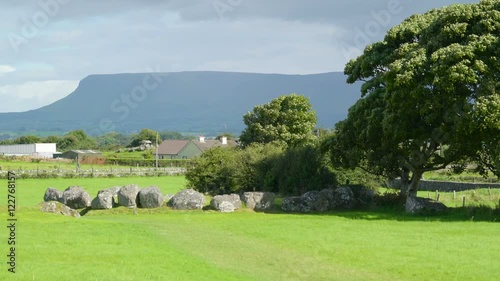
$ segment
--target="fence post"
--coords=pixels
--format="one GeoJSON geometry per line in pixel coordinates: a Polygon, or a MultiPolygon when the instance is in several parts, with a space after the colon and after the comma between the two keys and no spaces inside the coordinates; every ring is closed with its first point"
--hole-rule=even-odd
{"type": "Polygon", "coordinates": [[[436,191],[436,201],[438,201],[439,197],[439,193],[437,189],[436,191]]]}
{"type": "Polygon", "coordinates": [[[457,191],[453,190],[453,200],[457,199],[456,198],[456,192],[457,191]]]}
{"type": "Polygon", "coordinates": [[[463,197],[463,203],[462,207],[465,208],[466,200],[465,194],[463,197]]]}

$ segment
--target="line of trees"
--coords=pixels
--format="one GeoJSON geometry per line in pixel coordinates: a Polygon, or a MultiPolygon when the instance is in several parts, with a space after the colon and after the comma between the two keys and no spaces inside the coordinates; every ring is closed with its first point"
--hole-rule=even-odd
{"type": "Polygon", "coordinates": [[[149,140],[154,143],[158,134],[160,141],[167,139],[189,139],[190,137],[177,132],[172,132],[166,131],[160,132],[149,129],[143,129],[138,133],[127,135],[116,132],[111,132],[104,135],[94,137],[90,136],[83,130],[77,130],[71,131],[61,136],[54,136],[43,137],[32,135],[21,136],[17,138],[0,141],[0,145],[22,144],[45,143],[56,143],[58,150],[63,151],[74,149],[89,149],[112,150],[124,147],[132,147],[139,146],[142,140],[149,140]]]}

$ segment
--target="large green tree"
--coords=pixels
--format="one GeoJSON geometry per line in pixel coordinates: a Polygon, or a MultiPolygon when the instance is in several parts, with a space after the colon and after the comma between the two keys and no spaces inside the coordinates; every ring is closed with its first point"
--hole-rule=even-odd
{"type": "Polygon", "coordinates": [[[246,128],[241,134],[240,139],[242,145],[246,146],[252,143],[268,143],[276,141],[286,144],[291,147],[300,146],[311,143],[316,139],[313,133],[317,121],[316,114],[311,105],[307,97],[295,94],[281,96],[264,105],[259,105],[254,108],[252,112],[248,112],[243,118],[246,128]]]}
{"type": "Polygon", "coordinates": [[[348,76],[348,83],[362,82],[362,97],[349,111],[348,118],[336,125],[336,132],[330,143],[332,159],[336,164],[346,167],[360,167],[371,172],[393,178],[401,176],[403,184],[403,194],[415,197],[419,182],[425,172],[444,168],[451,164],[462,164],[468,161],[476,161],[484,171],[488,169],[498,173],[498,160],[500,131],[498,125],[498,104],[500,84],[500,1],[485,0],[475,4],[454,5],[412,16],[388,31],[384,40],[367,46],[363,54],[346,65],[345,72],[348,76]]]}
{"type": "Polygon", "coordinates": [[[148,140],[152,142],[153,143],[155,143],[158,136],[159,136],[159,132],[150,129],[144,128],[137,134],[132,136],[132,140],[130,146],[133,147],[139,146],[141,143],[141,141],[148,140]]]}

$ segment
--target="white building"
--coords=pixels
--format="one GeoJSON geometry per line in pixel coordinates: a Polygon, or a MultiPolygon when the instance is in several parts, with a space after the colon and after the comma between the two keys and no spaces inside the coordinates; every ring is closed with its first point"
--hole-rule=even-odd
{"type": "Polygon", "coordinates": [[[56,143],[36,143],[34,144],[27,144],[5,145],[0,145],[0,155],[13,156],[30,156],[40,158],[53,158],[53,154],[59,154],[56,149],[56,143]]]}

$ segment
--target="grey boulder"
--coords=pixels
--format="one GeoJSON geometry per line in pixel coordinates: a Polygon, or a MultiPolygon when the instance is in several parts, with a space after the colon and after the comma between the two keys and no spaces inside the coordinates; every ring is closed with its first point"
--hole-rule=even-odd
{"type": "Polygon", "coordinates": [[[162,206],[164,202],[164,197],[159,188],[155,186],[150,187],[139,190],[139,203],[140,207],[145,208],[157,208],[162,206]]]}
{"type": "Polygon", "coordinates": [[[205,201],[204,195],[192,189],[188,189],[180,191],[176,194],[169,200],[168,205],[174,209],[181,210],[187,210],[202,209],[204,205],[205,201]]]}
{"type": "Polygon", "coordinates": [[[59,202],[55,201],[48,201],[50,202],[45,202],[41,203],[40,208],[41,211],[43,212],[59,214],[72,217],[79,218],[80,216],[79,212],[59,202]]]}
{"type": "Polygon", "coordinates": [[[284,199],[282,205],[282,210],[288,212],[307,213],[313,211],[315,211],[315,207],[317,203],[319,196],[320,192],[316,191],[309,191],[300,196],[289,197],[284,199]]]}
{"type": "Polygon", "coordinates": [[[353,209],[356,205],[356,199],[353,192],[352,191],[349,187],[339,187],[334,190],[334,196],[331,208],[334,209],[353,209]]]}
{"type": "Polygon", "coordinates": [[[105,191],[99,191],[96,197],[92,200],[91,205],[92,209],[109,209],[113,208],[115,202],[114,200],[113,193],[109,191],[103,190],[105,191]]]}
{"type": "Polygon", "coordinates": [[[255,210],[260,211],[272,209],[274,205],[275,195],[274,193],[268,192],[244,192],[241,196],[241,201],[245,202],[246,207],[255,210]]]}
{"type": "Polygon", "coordinates": [[[62,197],[63,193],[64,192],[51,187],[49,187],[46,191],[44,195],[44,200],[45,202],[54,201],[60,201],[62,197]]]}
{"type": "Polygon", "coordinates": [[[218,195],[214,197],[213,198],[210,203],[211,207],[218,211],[223,212],[233,212],[233,211],[241,208],[241,203],[240,196],[237,194],[232,194],[228,195],[218,195]]]}
{"type": "Polygon", "coordinates": [[[422,198],[413,196],[407,197],[405,208],[406,212],[411,214],[428,215],[441,214],[447,211],[447,207],[443,203],[427,198],[422,198]]]}
{"type": "Polygon", "coordinates": [[[58,201],[64,204],[73,209],[78,209],[90,207],[92,199],[88,193],[82,188],[78,186],[71,186],[64,190],[64,191],[60,200],[58,201]]]}
{"type": "Polygon", "coordinates": [[[137,207],[137,199],[140,188],[136,185],[127,185],[122,187],[121,187],[119,191],[117,192],[118,200],[118,204],[125,207],[133,208],[137,207]]]}

